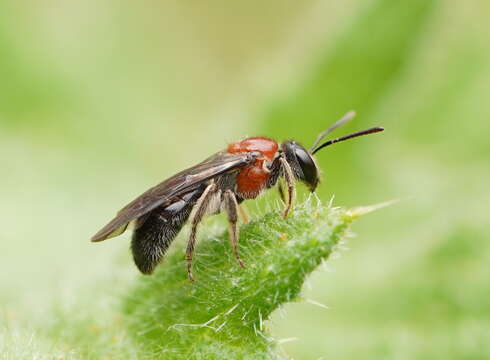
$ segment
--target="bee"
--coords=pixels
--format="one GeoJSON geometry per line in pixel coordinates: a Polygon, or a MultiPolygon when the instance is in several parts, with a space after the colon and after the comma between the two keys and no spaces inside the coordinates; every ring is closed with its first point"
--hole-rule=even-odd
{"type": "Polygon", "coordinates": [[[257,198],[261,193],[277,184],[285,206],[283,216],[287,217],[291,212],[294,202],[296,181],[304,182],[311,192],[315,191],[320,181],[319,170],[313,155],[327,146],[356,137],[383,131],[383,127],[374,127],[334,139],[322,142],[328,134],[354,117],[355,112],[349,112],[332,126],[320,134],[309,150],[294,140],[288,140],[279,145],[275,140],[264,137],[251,137],[229,144],[226,150],[218,152],[200,163],[180,172],[148,190],[120,210],[112,220],[90,239],[95,243],[123,234],[132,222],[134,226],[131,243],[131,249],[134,261],[138,269],[144,274],[151,274],[162,259],[170,245],[190,217],[190,233],[186,251],[187,271],[189,279],[193,282],[192,263],[197,237],[198,226],[206,215],[226,212],[229,223],[229,235],[234,255],[239,265],[244,267],[238,251],[239,230],[237,225],[239,216],[247,223],[247,217],[240,205],[244,200],[257,198]],[[283,181],[287,187],[287,197],[282,185],[283,181]]]}

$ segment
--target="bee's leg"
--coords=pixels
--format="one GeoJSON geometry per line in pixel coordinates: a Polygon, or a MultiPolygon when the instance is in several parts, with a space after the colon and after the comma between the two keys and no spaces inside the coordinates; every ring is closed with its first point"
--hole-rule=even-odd
{"type": "Polygon", "coordinates": [[[284,176],[283,163],[282,165],[284,155],[282,154],[274,159],[272,163],[268,168],[270,174],[269,179],[267,184],[267,188],[270,188],[277,184],[277,189],[279,193],[281,199],[286,205],[285,191],[284,193],[283,183],[280,178],[284,176]]]}
{"type": "Polygon", "coordinates": [[[244,268],[244,264],[241,259],[239,255],[238,249],[238,245],[239,233],[237,225],[238,217],[238,212],[239,206],[234,193],[230,190],[227,190],[224,195],[225,199],[225,205],[228,216],[229,224],[229,232],[230,240],[233,250],[235,256],[240,266],[244,268]]]}
{"type": "Polygon", "coordinates": [[[286,218],[292,209],[295,197],[295,181],[293,173],[291,168],[285,158],[281,157],[280,159],[283,171],[283,175],[287,185],[288,189],[288,200],[286,208],[284,212],[284,218],[286,218]]]}
{"type": "Polygon", "coordinates": [[[282,181],[278,181],[277,183],[278,191],[281,199],[285,204],[286,202],[285,194],[282,181]]]}
{"type": "Polygon", "coordinates": [[[212,197],[216,192],[217,188],[216,184],[211,184],[205,189],[203,193],[200,197],[195,205],[196,209],[191,220],[191,230],[187,247],[186,251],[187,269],[189,280],[194,281],[192,273],[192,262],[196,240],[197,227],[202,220],[204,216],[209,205],[210,201],[212,197]]]}
{"type": "Polygon", "coordinates": [[[244,223],[249,223],[250,221],[250,219],[245,208],[241,205],[239,203],[238,207],[238,211],[241,218],[244,223]]]}

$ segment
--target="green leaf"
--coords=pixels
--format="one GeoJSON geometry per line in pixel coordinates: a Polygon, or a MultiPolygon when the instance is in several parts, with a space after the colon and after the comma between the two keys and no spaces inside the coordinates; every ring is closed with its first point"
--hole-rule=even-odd
{"type": "Polygon", "coordinates": [[[361,213],[323,205],[312,196],[304,203],[297,206],[291,217],[284,219],[279,211],[272,211],[240,228],[240,252],[246,268],[239,267],[232,253],[227,231],[217,236],[202,234],[194,263],[195,282],[190,282],[187,277],[182,248],[169,255],[153,276],[142,276],[124,303],[127,325],[134,340],[148,356],[169,359],[275,359],[280,357],[276,352],[276,343],[267,330],[266,321],[274,310],[288,302],[297,300],[306,277],[335,251],[336,246],[347,236],[350,223],[361,213]]]}

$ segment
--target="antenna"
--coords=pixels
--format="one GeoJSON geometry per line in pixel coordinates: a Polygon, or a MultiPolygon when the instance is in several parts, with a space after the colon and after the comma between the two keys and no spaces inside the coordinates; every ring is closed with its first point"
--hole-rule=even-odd
{"type": "Polygon", "coordinates": [[[315,148],[326,136],[327,135],[340,126],[349,121],[356,115],[355,111],[350,111],[347,113],[340,119],[326,130],[319,134],[317,138],[314,143],[310,149],[312,153],[316,152],[315,148]]]}
{"type": "MultiPolygon", "coordinates": [[[[330,140],[319,146],[311,152],[314,154],[325,147],[326,147],[332,144],[343,141],[353,138],[361,136],[379,132],[384,131],[384,127],[375,127],[364,130],[358,131],[345,136],[340,137],[332,140],[330,140]]],[[[335,126],[338,122],[337,123],[333,125],[335,126]]]]}

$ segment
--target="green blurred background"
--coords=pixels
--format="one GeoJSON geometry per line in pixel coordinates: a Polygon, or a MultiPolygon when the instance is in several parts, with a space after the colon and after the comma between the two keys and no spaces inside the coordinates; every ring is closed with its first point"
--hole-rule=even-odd
{"type": "MultiPolygon", "coordinates": [[[[387,129],[383,134],[335,146],[317,154],[325,178],[317,193],[327,202],[335,193],[335,204],[349,206],[371,204],[396,198],[402,201],[360,220],[353,228],[359,237],[349,242],[351,249],[310,278],[303,296],[311,301],[289,305],[270,322],[274,335],[283,341],[282,349],[295,359],[490,359],[490,261],[489,212],[490,30],[488,1],[387,0],[202,2],[54,1],[0,1],[0,359],[88,359],[132,357],[119,317],[119,299],[139,276],[130,260],[127,237],[96,245],[87,240],[116,210],[148,187],[246,135],[265,135],[281,140],[294,138],[309,146],[317,134],[349,110],[356,109],[359,116],[336,135],[380,124],[387,129]],[[312,301],[328,305],[328,309],[312,305],[312,301]]],[[[269,195],[260,203],[248,203],[250,214],[259,211],[276,195],[269,195]]]]}

